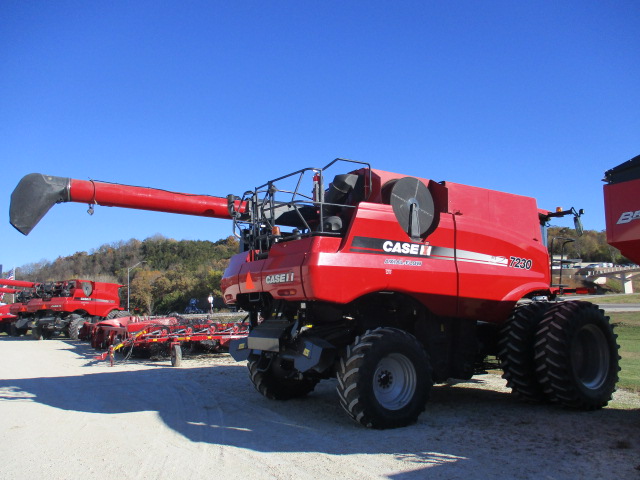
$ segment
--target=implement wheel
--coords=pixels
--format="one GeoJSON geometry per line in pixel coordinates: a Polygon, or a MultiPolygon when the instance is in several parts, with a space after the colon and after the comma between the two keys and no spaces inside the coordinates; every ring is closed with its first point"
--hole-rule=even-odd
{"type": "Polygon", "coordinates": [[[172,345],[171,347],[170,356],[171,360],[171,364],[173,367],[177,367],[181,366],[182,358],[182,350],[180,345],[172,345]]]}
{"type": "Polygon", "coordinates": [[[605,407],[611,398],[618,380],[619,360],[617,338],[607,316],[597,305],[582,301],[565,301],[557,304],[549,310],[540,324],[536,337],[535,351],[538,377],[545,393],[554,401],[573,408],[589,410],[605,407]]]}
{"type": "Polygon", "coordinates": [[[269,358],[261,355],[258,359],[250,359],[247,364],[251,380],[256,390],[266,397],[273,400],[285,400],[303,397],[313,391],[319,380],[313,377],[305,376],[301,379],[294,376],[293,370],[289,368],[288,363],[281,360],[279,356],[269,358]]]}
{"type": "Polygon", "coordinates": [[[337,377],[338,381],[337,389],[341,405],[348,414],[357,422],[367,427],[379,429],[402,427],[414,423],[425,407],[432,384],[431,370],[427,354],[422,345],[415,337],[401,330],[386,327],[368,331],[349,346],[340,361],[337,377]]]}
{"type": "Polygon", "coordinates": [[[499,356],[503,373],[502,377],[507,381],[507,385],[517,395],[527,400],[534,401],[543,401],[547,398],[537,378],[534,347],[536,332],[539,324],[550,305],[542,302],[534,302],[517,307],[500,331],[499,350],[499,356]]]}

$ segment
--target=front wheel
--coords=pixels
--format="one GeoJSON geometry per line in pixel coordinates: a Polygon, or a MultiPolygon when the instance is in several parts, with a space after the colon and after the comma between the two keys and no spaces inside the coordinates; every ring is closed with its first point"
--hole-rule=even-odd
{"type": "Polygon", "coordinates": [[[19,337],[21,334],[20,330],[16,327],[15,323],[11,323],[10,327],[10,335],[14,337],[19,337]]]}
{"type": "Polygon", "coordinates": [[[41,327],[35,326],[31,329],[32,338],[35,340],[42,340],[43,338],[42,330],[41,327]]]}
{"type": "Polygon", "coordinates": [[[80,332],[84,325],[85,321],[84,317],[77,314],[72,314],[69,319],[68,335],[71,340],[76,340],[80,339],[80,332]]]}
{"type": "Polygon", "coordinates": [[[379,429],[402,427],[414,423],[424,409],[433,383],[428,356],[421,343],[413,336],[401,330],[383,327],[368,331],[349,346],[340,361],[337,375],[338,383],[337,389],[342,407],[355,421],[367,427],[379,429]]]}
{"type": "Polygon", "coordinates": [[[582,301],[566,301],[557,304],[549,310],[540,324],[536,336],[535,355],[539,380],[545,392],[551,399],[569,407],[590,410],[606,406],[614,391],[618,380],[619,360],[617,341],[608,317],[596,305],[582,301]]]}
{"type": "Polygon", "coordinates": [[[269,399],[278,400],[287,400],[295,398],[303,397],[313,391],[319,380],[304,374],[301,379],[298,374],[293,370],[289,364],[278,356],[268,357],[262,355],[258,358],[250,359],[247,364],[249,371],[250,378],[256,390],[269,399]]]}

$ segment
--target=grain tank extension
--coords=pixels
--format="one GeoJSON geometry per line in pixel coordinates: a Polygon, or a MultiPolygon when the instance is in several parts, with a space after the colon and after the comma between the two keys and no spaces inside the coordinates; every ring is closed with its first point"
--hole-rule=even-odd
{"type": "Polygon", "coordinates": [[[366,163],[337,159],[322,168],[305,168],[275,179],[237,196],[215,197],[32,174],[25,177],[12,193],[11,224],[27,235],[54,203],[73,202],[151,210],[230,219],[241,249],[231,260],[221,282],[225,302],[248,311],[251,323],[250,335],[229,345],[234,359],[247,361],[251,381],[259,392],[270,399],[285,400],[310,394],[320,380],[336,377],[340,404],[351,418],[369,428],[394,428],[414,423],[425,408],[431,386],[451,378],[466,379],[483,372],[497,356],[507,382],[516,394],[530,401],[551,401],[582,410],[605,407],[615,389],[618,371],[618,345],[607,316],[596,306],[584,301],[554,302],[545,227],[552,217],[578,214],[577,210],[551,211],[539,208],[533,198],[443,181],[407,176],[374,169],[366,163]]]}

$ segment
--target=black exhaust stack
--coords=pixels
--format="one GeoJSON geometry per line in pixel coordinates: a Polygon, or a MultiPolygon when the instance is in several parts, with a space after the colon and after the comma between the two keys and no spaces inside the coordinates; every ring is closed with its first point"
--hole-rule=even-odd
{"type": "Polygon", "coordinates": [[[31,231],[54,204],[70,201],[70,178],[50,176],[36,173],[32,173],[23,177],[11,195],[10,214],[10,224],[24,235],[28,235],[31,231]]]}

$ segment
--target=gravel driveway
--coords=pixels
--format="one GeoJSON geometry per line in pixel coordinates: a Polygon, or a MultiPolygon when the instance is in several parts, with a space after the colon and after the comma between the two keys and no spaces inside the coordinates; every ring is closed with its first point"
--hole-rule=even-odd
{"type": "Polygon", "coordinates": [[[251,387],[244,364],[237,364],[227,355],[204,356],[194,359],[185,358],[181,368],[172,368],[168,362],[137,361],[113,366],[93,360],[94,351],[84,343],[62,340],[38,341],[1,336],[0,341],[0,434],[6,450],[0,465],[0,478],[13,479],[103,479],[214,478],[237,479],[490,479],[640,479],[640,395],[618,392],[609,407],[596,412],[576,412],[553,406],[530,405],[516,400],[504,386],[505,382],[497,375],[477,376],[471,382],[435,386],[429,404],[416,425],[396,430],[370,431],[355,424],[339,408],[333,380],[323,382],[305,399],[277,403],[263,398],[251,387]]]}

